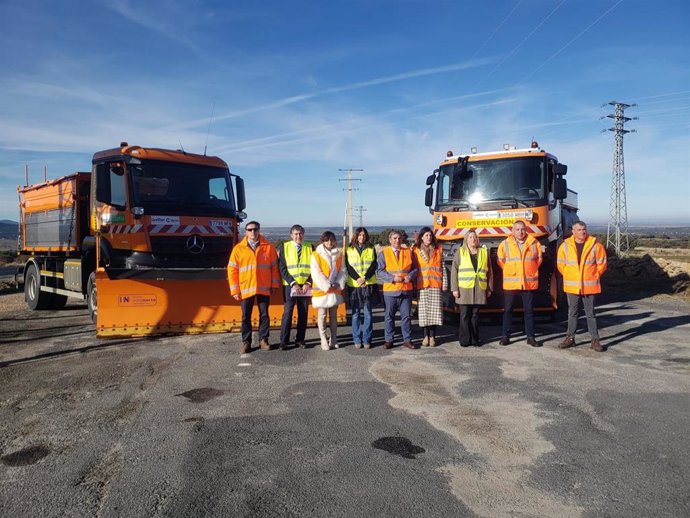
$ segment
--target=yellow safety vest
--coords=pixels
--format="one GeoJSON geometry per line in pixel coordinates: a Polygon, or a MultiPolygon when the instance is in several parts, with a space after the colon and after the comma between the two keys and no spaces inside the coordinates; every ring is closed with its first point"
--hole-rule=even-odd
{"type": "MultiPolygon", "coordinates": [[[[308,242],[303,242],[301,252],[298,257],[296,247],[293,241],[283,243],[283,255],[288,271],[292,276],[297,284],[303,285],[310,276],[312,245],[308,242]]],[[[288,285],[289,283],[283,279],[283,285],[288,285]]]]}
{"type": "MultiPolygon", "coordinates": [[[[375,260],[375,248],[368,246],[362,250],[361,256],[356,247],[347,247],[347,257],[348,263],[359,275],[359,277],[363,277],[371,265],[375,260]]],[[[355,280],[348,275],[346,281],[348,287],[359,287],[355,280]]],[[[376,284],[376,275],[372,275],[371,278],[365,280],[365,284],[368,285],[376,284]]]]}
{"type": "Polygon", "coordinates": [[[485,246],[479,247],[477,253],[477,271],[473,267],[469,250],[464,246],[459,249],[459,256],[460,260],[458,264],[457,279],[459,288],[473,288],[477,282],[481,290],[486,290],[487,286],[488,264],[488,253],[485,246]]]}

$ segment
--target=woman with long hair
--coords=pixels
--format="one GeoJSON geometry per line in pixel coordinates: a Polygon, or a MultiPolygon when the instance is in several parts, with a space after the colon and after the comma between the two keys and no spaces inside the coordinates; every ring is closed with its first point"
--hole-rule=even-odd
{"type": "Polygon", "coordinates": [[[376,275],[377,266],[376,253],[374,247],[369,241],[369,234],[366,228],[360,226],[355,231],[345,254],[345,261],[347,276],[346,283],[348,287],[349,300],[352,316],[352,329],[353,341],[355,348],[359,349],[363,347],[368,350],[371,346],[372,330],[372,304],[377,300],[378,290],[376,275]]]}
{"type": "Polygon", "coordinates": [[[322,349],[327,350],[338,347],[337,334],[337,306],[343,302],[342,292],[345,284],[345,271],[342,251],[336,247],[336,238],[333,232],[326,231],[321,234],[320,243],[312,255],[311,260],[312,294],[312,306],[318,309],[317,321],[322,349]],[[327,316],[329,321],[330,335],[327,333],[326,324],[327,316]]]}
{"type": "Polygon", "coordinates": [[[452,293],[460,307],[459,342],[462,347],[466,347],[470,345],[480,346],[478,316],[480,307],[486,303],[493,290],[493,280],[491,266],[491,260],[487,249],[484,245],[480,245],[478,235],[473,229],[464,236],[463,245],[457,249],[451,268],[450,284],[452,293]]]}
{"type": "Polygon", "coordinates": [[[436,346],[436,328],[442,324],[443,318],[441,292],[444,287],[444,271],[442,261],[442,250],[435,237],[433,230],[429,227],[423,227],[418,234],[413,249],[418,266],[417,282],[418,298],[418,322],[424,331],[423,346],[436,346]]]}

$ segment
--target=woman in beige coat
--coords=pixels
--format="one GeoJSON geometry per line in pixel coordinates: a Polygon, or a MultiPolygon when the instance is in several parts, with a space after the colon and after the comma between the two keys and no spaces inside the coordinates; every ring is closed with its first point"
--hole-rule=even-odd
{"type": "Polygon", "coordinates": [[[337,308],[344,300],[342,294],[345,285],[346,271],[341,250],[336,247],[336,239],[334,233],[326,230],[321,236],[321,242],[311,256],[312,300],[312,306],[318,309],[317,323],[320,337],[321,349],[326,350],[339,347],[337,337],[337,308]],[[326,324],[327,317],[329,322],[330,337],[328,336],[326,324]]]}
{"type": "Polygon", "coordinates": [[[462,246],[458,248],[454,257],[451,268],[451,290],[457,302],[460,306],[459,343],[463,348],[471,345],[480,346],[479,334],[478,315],[480,307],[486,303],[493,290],[493,282],[490,257],[487,248],[479,243],[478,236],[474,230],[470,230],[466,235],[462,246]]]}

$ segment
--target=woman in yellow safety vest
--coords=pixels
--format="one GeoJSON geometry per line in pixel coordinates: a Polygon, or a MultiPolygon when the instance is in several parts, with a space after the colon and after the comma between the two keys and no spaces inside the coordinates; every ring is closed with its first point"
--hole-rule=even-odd
{"type": "Polygon", "coordinates": [[[353,341],[355,348],[360,349],[363,345],[366,350],[371,347],[372,329],[372,306],[378,299],[378,288],[376,276],[377,264],[375,247],[369,242],[369,234],[366,228],[360,227],[355,230],[350,244],[347,248],[345,258],[347,277],[346,282],[348,287],[349,299],[352,316],[352,329],[353,341]]]}
{"type": "Polygon", "coordinates": [[[460,307],[459,342],[462,347],[466,347],[470,345],[480,346],[478,318],[480,306],[485,305],[493,290],[493,281],[490,256],[486,247],[479,244],[479,239],[475,230],[471,230],[465,235],[463,245],[457,249],[452,263],[450,284],[452,293],[460,307]]]}
{"type": "Polygon", "coordinates": [[[436,346],[436,327],[442,325],[443,313],[441,297],[441,291],[444,287],[444,271],[442,262],[442,250],[437,241],[432,229],[424,226],[419,232],[413,248],[413,253],[415,254],[418,266],[417,282],[418,298],[418,322],[424,331],[423,346],[436,346]]]}
{"type": "Polygon", "coordinates": [[[343,302],[342,292],[345,285],[345,271],[342,251],[336,247],[336,238],[333,232],[325,231],[321,236],[321,242],[317,247],[311,257],[312,297],[312,306],[318,309],[317,323],[319,331],[322,349],[327,350],[338,347],[337,334],[337,306],[343,302]],[[326,320],[327,312],[330,326],[330,338],[326,329],[326,320]]]}

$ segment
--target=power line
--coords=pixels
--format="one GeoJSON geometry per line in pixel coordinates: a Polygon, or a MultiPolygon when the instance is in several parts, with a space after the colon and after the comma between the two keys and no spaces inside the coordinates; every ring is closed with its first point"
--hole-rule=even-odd
{"type": "Polygon", "coordinates": [[[612,101],[607,104],[614,107],[614,113],[604,116],[614,120],[614,127],[602,131],[614,131],[614,152],[609,220],[607,230],[607,248],[612,246],[617,255],[629,251],[629,243],[627,219],[627,205],[625,187],[623,144],[623,138],[626,133],[636,132],[636,130],[627,130],[624,126],[626,122],[639,119],[635,117],[625,117],[625,109],[637,106],[636,104],[629,104],[612,101]]]}

